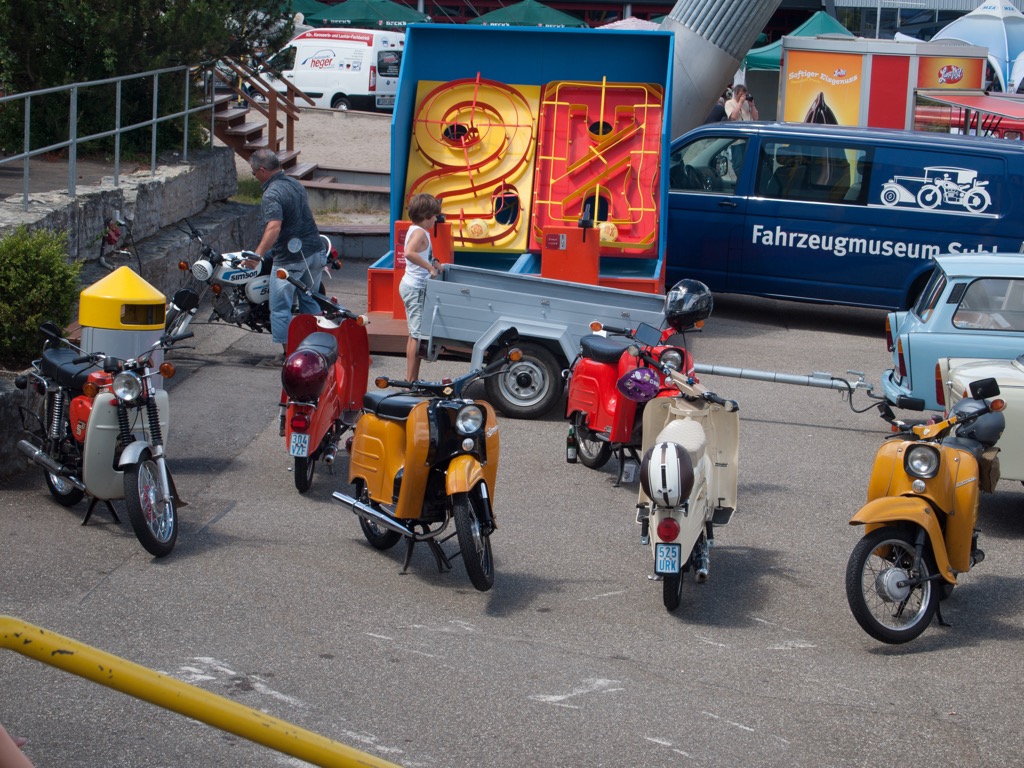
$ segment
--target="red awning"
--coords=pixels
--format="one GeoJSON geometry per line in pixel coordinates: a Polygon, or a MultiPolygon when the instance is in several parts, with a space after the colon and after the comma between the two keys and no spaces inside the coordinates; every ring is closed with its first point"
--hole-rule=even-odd
{"type": "Polygon", "coordinates": [[[1024,120],[1024,99],[1007,96],[948,94],[941,91],[918,91],[918,95],[943,104],[984,113],[996,115],[1002,117],[1024,120]]]}

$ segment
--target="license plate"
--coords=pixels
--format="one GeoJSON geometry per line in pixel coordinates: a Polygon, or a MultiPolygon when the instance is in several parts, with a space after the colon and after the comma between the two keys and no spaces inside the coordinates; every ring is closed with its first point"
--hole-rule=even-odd
{"type": "Polygon", "coordinates": [[[659,574],[676,574],[680,572],[681,564],[681,544],[657,543],[655,549],[655,572],[659,574]]]}
{"type": "Polygon", "coordinates": [[[395,96],[376,96],[376,106],[379,108],[394,107],[395,101],[395,96]]]}
{"type": "Polygon", "coordinates": [[[294,432],[291,436],[289,451],[291,456],[300,457],[307,457],[309,454],[310,435],[294,432]]]}

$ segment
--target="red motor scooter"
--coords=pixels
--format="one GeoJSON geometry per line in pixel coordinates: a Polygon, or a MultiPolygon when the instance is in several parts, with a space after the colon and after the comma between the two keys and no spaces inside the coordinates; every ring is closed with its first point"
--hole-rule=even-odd
{"type": "Polygon", "coordinates": [[[321,294],[310,290],[282,269],[276,273],[279,278],[286,279],[318,304],[323,315],[298,314],[293,317],[289,326],[286,358],[281,374],[285,405],[284,434],[290,455],[294,457],[295,486],[303,494],[311,485],[315,463],[321,459],[327,466],[333,463],[341,435],[353,426],[359,415],[367,388],[370,359],[365,316],[355,314],[321,294]]]}
{"type": "MultiPolygon", "coordinates": [[[[667,293],[665,317],[668,327],[664,331],[643,323],[635,330],[593,324],[592,330],[602,330],[614,336],[589,335],[582,338],[580,353],[569,372],[566,417],[571,423],[567,447],[567,460],[572,462],[577,459],[587,467],[597,469],[605,465],[614,452],[619,458],[619,471],[615,486],[622,483],[627,456],[639,463],[637,449],[641,446],[643,405],[631,400],[619,391],[617,384],[631,370],[649,366],[643,359],[644,354],[687,376],[694,376],[694,361],[686,346],[684,332],[698,328],[711,313],[713,302],[709,289],[698,280],[682,280],[667,293]],[[634,356],[627,351],[631,344],[639,347],[642,354],[634,356]]],[[[661,396],[677,396],[679,391],[654,368],[662,384],[661,396]]]]}

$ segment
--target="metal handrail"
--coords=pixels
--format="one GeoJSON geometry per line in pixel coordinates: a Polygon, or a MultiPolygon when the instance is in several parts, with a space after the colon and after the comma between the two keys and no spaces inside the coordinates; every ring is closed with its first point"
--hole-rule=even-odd
{"type": "Polygon", "coordinates": [[[16,618],[0,615],[0,646],[41,662],[194,719],[283,753],[316,765],[349,768],[353,766],[370,766],[374,768],[399,768],[394,764],[210,692],[16,618]]]}
{"type": "Polygon", "coordinates": [[[67,147],[69,160],[68,193],[73,199],[76,195],[78,145],[114,135],[114,187],[120,186],[120,144],[121,134],[150,126],[151,136],[151,174],[155,176],[157,164],[157,125],[168,120],[184,118],[182,161],[188,161],[188,116],[205,110],[210,112],[210,141],[212,146],[214,131],[213,104],[202,104],[165,115],[159,115],[159,79],[161,75],[173,75],[179,73],[185,78],[185,104],[189,104],[192,66],[180,65],[136,74],[50,87],[12,95],[0,96],[0,106],[20,101],[24,102],[23,152],[0,158],[0,165],[21,161],[23,168],[22,206],[27,211],[29,202],[30,158],[67,147]],[[65,92],[69,94],[69,136],[67,140],[36,149],[30,149],[31,105],[33,97],[65,92]],[[116,103],[113,129],[84,136],[78,136],[78,96],[81,88],[114,84],[116,91],[116,103]],[[146,77],[153,77],[153,101],[151,118],[128,126],[121,126],[122,82],[146,77]]]}

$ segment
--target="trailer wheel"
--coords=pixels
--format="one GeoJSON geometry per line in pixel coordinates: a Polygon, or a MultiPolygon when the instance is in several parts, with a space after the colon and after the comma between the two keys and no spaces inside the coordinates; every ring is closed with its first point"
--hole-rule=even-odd
{"type": "Polygon", "coordinates": [[[556,358],[548,349],[536,343],[522,342],[514,345],[522,351],[522,359],[507,365],[496,374],[484,380],[489,401],[505,415],[513,418],[530,419],[544,416],[555,408],[561,395],[563,381],[560,367],[556,358]]]}

